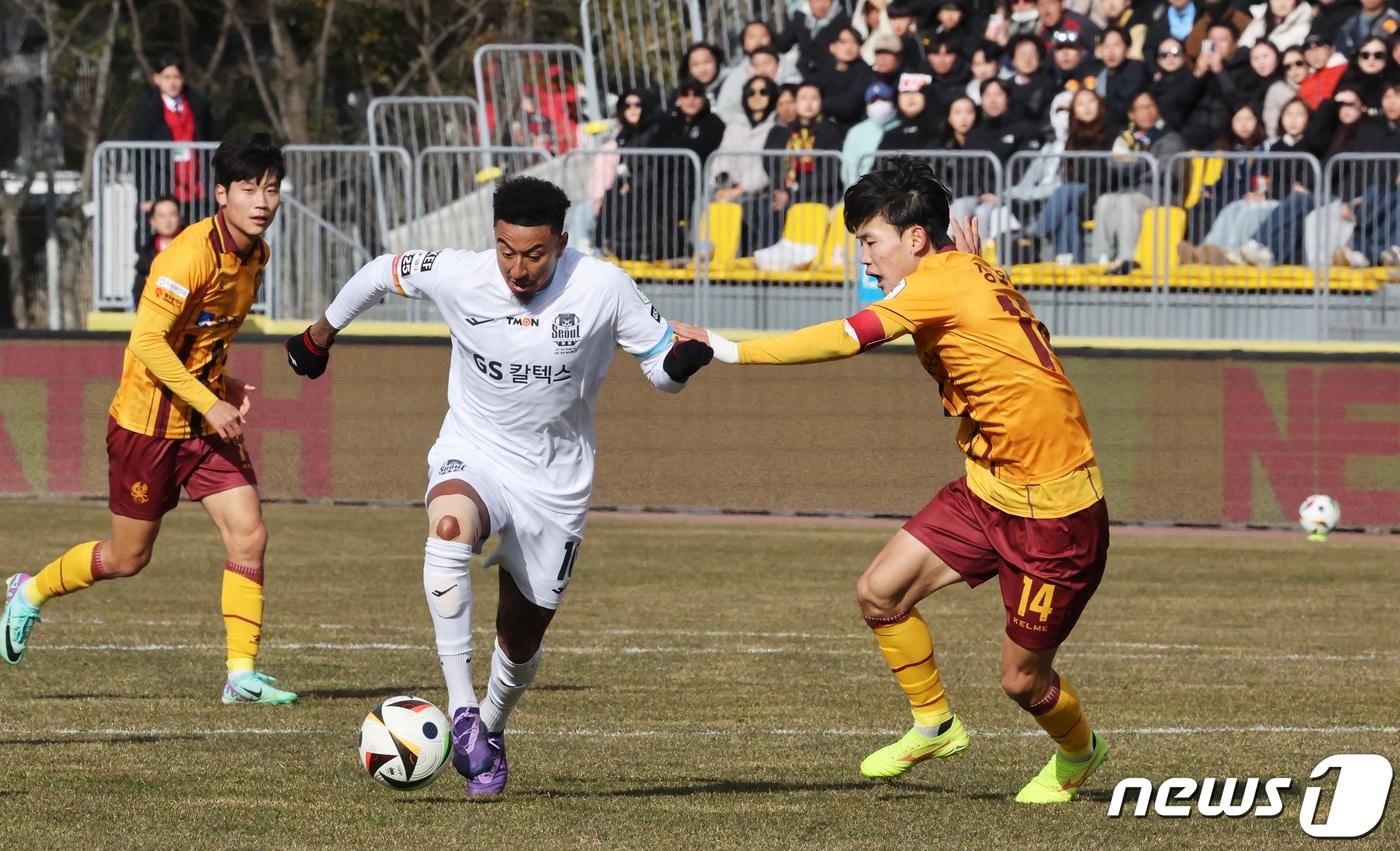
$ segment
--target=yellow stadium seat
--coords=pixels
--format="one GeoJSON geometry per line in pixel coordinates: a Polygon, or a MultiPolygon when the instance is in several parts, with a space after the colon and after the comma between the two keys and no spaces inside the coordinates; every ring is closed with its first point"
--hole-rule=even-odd
{"type": "Polygon", "coordinates": [[[852,256],[855,249],[854,238],[846,229],[844,217],[844,204],[837,204],[832,210],[826,232],[816,260],[813,265],[813,269],[823,271],[844,271],[848,263],[853,266],[860,258],[852,256]]]}
{"type": "Polygon", "coordinates": [[[831,211],[825,204],[810,202],[801,202],[793,205],[787,212],[782,238],[791,242],[800,243],[814,246],[821,249],[831,211]]]}
{"type": "Polygon", "coordinates": [[[1165,251],[1164,264],[1159,267],[1164,271],[1171,271],[1176,268],[1178,261],[1176,246],[1184,238],[1186,227],[1186,211],[1179,207],[1153,207],[1144,212],[1136,246],[1134,258],[1142,270],[1151,273],[1154,267],[1153,261],[1154,255],[1159,248],[1165,251]]]}
{"type": "Polygon", "coordinates": [[[701,241],[711,245],[709,261],[712,268],[725,268],[732,265],[738,254],[740,240],[742,216],[742,207],[738,203],[728,202],[711,202],[701,220],[699,237],[701,241]]]}

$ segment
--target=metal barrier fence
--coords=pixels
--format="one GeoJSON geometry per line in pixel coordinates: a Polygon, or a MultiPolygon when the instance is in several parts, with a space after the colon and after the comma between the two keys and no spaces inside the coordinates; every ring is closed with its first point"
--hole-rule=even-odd
{"type": "MultiPolygon", "coordinates": [[[[1020,153],[1003,167],[986,152],[910,151],[931,161],[953,188],[955,212],[978,217],[987,246],[1057,335],[1283,339],[1400,339],[1400,160],[1382,155],[1341,155],[1323,167],[1305,154],[1196,152],[1159,162],[1147,155],[1079,152],[1020,153]]],[[[257,309],[273,316],[312,316],[357,265],[375,254],[413,246],[486,248],[491,242],[490,194],[497,179],[526,172],[557,182],[574,202],[568,225],[573,245],[616,260],[670,313],[721,327],[785,329],[841,315],[879,293],[866,286],[838,207],[845,184],[840,153],[833,151],[717,151],[705,164],[685,150],[572,150],[558,157],[537,148],[428,146],[411,159],[401,148],[289,146],[283,210],[269,239],[276,250],[257,309]]],[[[214,146],[106,142],[94,161],[94,306],[128,310],[143,200],[181,186],[189,209],[212,207],[208,160],[214,146]],[[174,155],[184,149],[195,166],[177,170],[174,155]]],[[[384,318],[432,318],[431,310],[416,304],[384,311],[384,318]]],[[[862,160],[860,171],[895,153],[881,151],[862,160]]]]}
{"type": "Polygon", "coordinates": [[[661,90],[662,99],[683,73],[683,60],[688,46],[702,38],[705,29],[700,0],[580,0],[580,18],[586,70],[597,75],[595,89],[604,100],[628,87],[641,87],[661,90]]]}
{"type": "Polygon", "coordinates": [[[477,92],[483,105],[479,113],[479,137],[483,144],[499,146],[534,147],[559,155],[579,146],[580,126],[599,117],[598,101],[587,71],[590,65],[584,51],[574,44],[489,44],[478,48],[473,59],[477,92]]]}
{"type": "Polygon", "coordinates": [[[477,100],[466,96],[404,96],[400,97],[376,97],[370,101],[366,114],[370,146],[396,146],[405,149],[413,157],[424,148],[438,146],[468,146],[486,143],[479,135],[481,107],[477,100]]]}

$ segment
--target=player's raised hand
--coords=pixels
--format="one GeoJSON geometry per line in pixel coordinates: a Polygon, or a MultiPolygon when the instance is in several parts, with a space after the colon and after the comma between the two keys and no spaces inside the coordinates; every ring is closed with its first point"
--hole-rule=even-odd
{"type": "Polygon", "coordinates": [[[226,440],[235,441],[241,440],[243,433],[243,416],[238,409],[227,401],[219,400],[204,416],[207,423],[214,427],[218,434],[226,440]]]}
{"type": "Polygon", "coordinates": [[[312,336],[312,326],[309,326],[303,333],[288,337],[284,344],[291,369],[297,374],[313,379],[319,378],[326,370],[329,360],[329,349],[334,340],[326,342],[324,346],[317,343],[312,336]]]}
{"type": "Polygon", "coordinates": [[[672,322],[672,328],[678,342],[679,341],[692,340],[709,345],[709,332],[705,328],[681,322],[672,322]]]}
{"type": "Polygon", "coordinates": [[[953,234],[955,250],[980,256],[981,247],[980,226],[975,216],[961,221],[956,218],[952,219],[950,223],[953,234]]]}
{"type": "Polygon", "coordinates": [[[258,387],[231,376],[225,376],[224,383],[226,401],[235,406],[245,419],[252,406],[250,393],[258,387]]]}

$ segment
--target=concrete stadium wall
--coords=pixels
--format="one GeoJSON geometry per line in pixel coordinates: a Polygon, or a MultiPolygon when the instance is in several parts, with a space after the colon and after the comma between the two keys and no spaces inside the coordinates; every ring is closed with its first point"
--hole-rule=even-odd
{"type": "MultiPolygon", "coordinates": [[[[1297,504],[1311,492],[1329,493],[1343,505],[1343,526],[1400,530],[1400,356],[1322,357],[1284,354],[1134,353],[1064,349],[1062,360],[1084,399],[1115,520],[1203,524],[1291,524],[1297,504]]],[[[843,362],[783,369],[712,366],[684,393],[672,398],[650,388],[630,357],[619,353],[599,404],[600,451],[595,502],[598,507],[670,507],[909,515],[962,469],[951,420],[941,416],[936,389],[908,348],[895,347],[843,362]]],[[[275,498],[356,501],[405,501],[422,497],[425,457],[445,410],[448,341],[342,340],[328,375],[313,383],[290,374],[278,339],[240,338],[232,353],[230,372],[257,385],[249,443],[266,495],[275,498]]],[[[0,495],[106,495],[105,414],[120,371],[124,338],[0,338],[0,495]]]]}

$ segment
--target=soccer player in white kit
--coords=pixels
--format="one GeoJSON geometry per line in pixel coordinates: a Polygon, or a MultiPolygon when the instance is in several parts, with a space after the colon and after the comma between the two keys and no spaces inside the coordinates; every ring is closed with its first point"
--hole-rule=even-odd
{"type": "Polygon", "coordinates": [[[620,268],[568,248],[563,226],[569,202],[562,190],[547,181],[522,176],[501,184],[494,194],[495,251],[419,250],[381,256],[365,265],[345,284],[319,321],[286,342],[289,362],[296,373],[315,378],[324,372],[336,333],[389,293],[432,300],[448,324],[452,340],[447,417],[428,457],[429,536],[425,548],[423,579],[453,719],[453,761],[472,795],[496,795],[504,791],[508,773],[503,734],[507,718],[538,671],[543,636],[569,584],[582,540],[591,491],[596,440],[594,413],[599,390],[617,346],[635,356],[653,386],[672,394],[712,358],[709,346],[693,341],[675,344],[671,326],[620,268]],[[471,558],[491,534],[500,534],[499,547],[486,565],[500,565],[497,633],[485,699],[479,703],[472,686],[471,558]]]}

